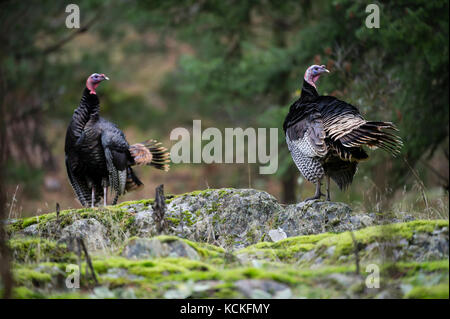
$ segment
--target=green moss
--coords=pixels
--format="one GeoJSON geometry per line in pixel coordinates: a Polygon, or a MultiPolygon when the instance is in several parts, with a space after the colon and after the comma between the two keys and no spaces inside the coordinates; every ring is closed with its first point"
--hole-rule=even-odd
{"type": "Polygon", "coordinates": [[[174,225],[177,226],[180,224],[180,220],[179,218],[167,217],[166,216],[166,220],[167,220],[174,225]]]}
{"type": "Polygon", "coordinates": [[[76,292],[68,292],[66,293],[60,293],[52,294],[47,296],[48,299],[88,299],[89,297],[88,295],[76,292]]]}
{"type": "Polygon", "coordinates": [[[246,254],[270,260],[278,260],[289,261],[294,259],[298,253],[308,251],[316,247],[315,244],[321,240],[334,235],[327,233],[322,234],[305,236],[291,237],[274,243],[272,242],[261,242],[247,247],[238,251],[237,254],[246,254]]]}
{"type": "Polygon", "coordinates": [[[108,269],[115,268],[122,268],[127,270],[131,274],[144,277],[146,281],[150,280],[150,283],[159,282],[172,279],[177,275],[194,273],[206,271],[209,271],[211,266],[205,263],[184,258],[160,258],[149,260],[130,260],[119,257],[112,258],[108,258],[103,260],[97,260],[93,261],[94,269],[100,274],[106,273],[108,269]]]}
{"type": "Polygon", "coordinates": [[[21,238],[14,238],[9,240],[8,243],[15,261],[24,263],[29,262],[51,261],[56,262],[75,262],[76,256],[68,250],[65,244],[42,238],[31,238],[27,237],[21,238]]]}
{"type": "Polygon", "coordinates": [[[189,211],[187,210],[180,213],[180,216],[181,214],[180,222],[183,221],[185,225],[190,226],[192,226],[194,223],[194,215],[189,211]]]}
{"type": "Polygon", "coordinates": [[[211,204],[211,208],[207,210],[208,214],[215,213],[218,211],[221,206],[220,204],[216,202],[212,202],[211,204]]]}
{"type": "MultiPolygon", "coordinates": [[[[304,268],[295,264],[269,263],[261,263],[258,267],[250,266],[244,266],[234,263],[228,264],[224,262],[213,264],[214,255],[221,256],[224,252],[222,248],[211,245],[192,242],[172,236],[157,236],[163,242],[168,242],[176,240],[183,240],[199,252],[203,252],[204,259],[200,261],[183,258],[157,258],[145,260],[131,260],[121,257],[93,256],[93,264],[101,285],[107,286],[111,290],[132,287],[137,297],[146,298],[161,298],[167,290],[182,282],[219,281],[208,294],[202,293],[200,297],[231,298],[242,297],[234,285],[236,281],[244,279],[259,279],[272,280],[286,284],[301,295],[312,297],[339,297],[339,288],[333,288],[330,275],[340,273],[353,275],[355,271],[354,264],[347,265],[331,266],[324,265],[319,268],[312,269],[308,267],[304,268]],[[118,276],[114,274],[114,269],[125,269],[127,274],[118,276]],[[328,287],[329,293],[323,293],[323,287],[328,287]]],[[[429,262],[417,263],[413,262],[384,265],[381,271],[383,282],[388,283],[397,280],[414,279],[417,273],[448,273],[448,260],[429,262]],[[386,271],[395,267],[396,272],[386,271]]],[[[20,266],[15,271],[15,277],[19,285],[25,286],[40,287],[51,280],[51,275],[36,270],[35,266],[20,266]]],[[[424,288],[410,280],[405,283],[413,283],[414,289],[407,295],[411,298],[433,296],[443,296],[448,295],[448,289],[435,288],[424,288]]],[[[40,269],[57,267],[64,270],[64,263],[39,263],[40,269]]],[[[55,294],[50,294],[48,298],[60,298],[79,297],[75,291],[75,295],[55,294]]],[[[364,294],[364,289],[353,289],[351,293],[364,294]]],[[[31,291],[25,289],[24,293],[34,295],[31,291]]],[[[83,271],[86,265],[84,261],[81,266],[83,271]]],[[[448,280],[448,275],[443,281],[448,280]]],[[[83,296],[90,296],[82,293],[83,296]]]]}
{"type": "Polygon", "coordinates": [[[226,195],[228,195],[231,189],[222,189],[218,190],[219,195],[219,199],[223,198],[226,195]]]}
{"type": "Polygon", "coordinates": [[[138,205],[140,204],[144,206],[145,207],[147,207],[154,204],[154,199],[141,199],[143,200],[127,201],[123,202],[115,206],[119,208],[120,208],[133,205],[138,205]]]}
{"type": "MultiPolygon", "coordinates": [[[[318,297],[340,297],[347,293],[364,297],[367,292],[359,282],[344,292],[329,275],[341,273],[354,277],[355,267],[353,260],[353,241],[349,232],[339,233],[328,233],[287,238],[278,242],[261,242],[232,253],[211,244],[195,242],[173,236],[156,236],[161,242],[182,241],[194,249],[201,256],[200,260],[168,257],[143,260],[132,260],[117,256],[117,251],[111,256],[92,254],[91,258],[100,283],[120,296],[119,290],[132,289],[138,298],[161,298],[168,289],[174,289],[187,282],[214,281],[218,284],[206,292],[190,295],[203,297],[226,298],[242,297],[235,286],[236,280],[249,279],[265,279],[287,284],[297,296],[318,297]],[[297,263],[301,254],[312,250],[321,258],[330,246],[335,248],[316,269],[304,263],[297,263]],[[256,263],[243,264],[234,255],[248,255],[252,259],[264,259],[256,263]],[[348,258],[339,260],[343,256],[348,258]]],[[[74,254],[68,252],[65,246],[49,239],[29,238],[18,238],[14,236],[8,241],[15,258],[14,276],[17,286],[13,294],[19,298],[72,298],[91,297],[87,291],[63,292],[47,291],[64,276],[66,263],[77,263],[74,254]]],[[[127,207],[134,204],[147,206],[153,204],[153,199],[125,202],[119,205],[102,208],[61,211],[58,221],[54,213],[19,220],[7,226],[10,234],[36,223],[41,236],[50,235],[79,219],[94,218],[104,225],[112,242],[122,246],[125,239],[132,240],[137,232],[134,214],[127,207]]],[[[447,260],[420,262],[403,262],[381,265],[381,274],[384,283],[395,286],[402,284],[410,285],[411,289],[405,297],[412,298],[448,298],[448,277],[449,265],[447,260]]],[[[437,228],[448,227],[448,220],[418,220],[412,222],[369,227],[352,232],[362,247],[374,242],[403,238],[409,239],[417,232],[430,233],[437,228]]],[[[180,197],[199,196],[210,197],[213,191],[218,193],[219,199],[236,191],[232,189],[214,190],[209,189],[173,196],[167,202],[180,197]]],[[[172,224],[177,225],[182,221],[188,225],[194,225],[201,212],[182,211],[179,218],[167,217],[172,224]]],[[[220,208],[220,203],[214,202],[209,205],[208,213],[213,214],[220,208]]],[[[255,228],[247,233],[247,239],[254,240],[259,229],[255,228]]],[[[233,235],[226,235],[223,239],[231,246],[235,244],[233,235]]],[[[213,223],[225,223],[216,215],[212,215],[213,223]]],[[[86,284],[84,273],[86,264],[82,261],[82,283],[86,284]]],[[[361,259],[362,272],[368,259],[361,259]]],[[[275,214],[272,224],[279,223],[275,214]]]]}
{"type": "Polygon", "coordinates": [[[94,218],[100,222],[108,228],[110,228],[118,224],[125,229],[131,225],[134,217],[132,213],[118,206],[107,206],[109,207],[93,208],[85,208],[73,210],[67,210],[61,211],[57,219],[56,213],[43,214],[43,215],[22,219],[12,224],[8,225],[7,229],[9,234],[22,230],[30,225],[37,224],[39,232],[43,235],[49,234],[49,235],[57,233],[57,230],[65,227],[71,224],[76,220],[81,219],[94,218]]]}
{"type": "MultiPolygon", "coordinates": [[[[83,294],[79,292],[68,292],[60,293],[44,294],[40,292],[34,291],[31,289],[24,286],[20,286],[18,287],[14,287],[12,297],[16,299],[42,299],[46,298],[51,299],[84,299],[89,298],[89,295],[83,294]]],[[[0,290],[0,296],[2,293],[0,290]]]]}
{"type": "Polygon", "coordinates": [[[426,272],[433,272],[437,271],[441,272],[443,271],[447,273],[449,272],[449,260],[447,259],[445,260],[440,260],[420,262],[421,263],[415,262],[399,262],[392,265],[386,265],[385,268],[386,271],[389,271],[391,267],[395,267],[395,271],[407,272],[407,275],[410,276],[414,275],[421,271],[426,272]]]}
{"type": "Polygon", "coordinates": [[[22,221],[21,228],[22,229],[34,224],[38,223],[39,221],[38,215],[34,217],[26,218],[22,221]]]}
{"type": "MultiPolygon", "coordinates": [[[[223,257],[225,256],[225,251],[223,248],[206,243],[196,242],[191,241],[186,239],[175,236],[165,235],[159,235],[161,236],[151,237],[158,240],[163,243],[175,241],[182,241],[194,249],[199,255],[203,260],[207,260],[211,263],[224,263],[223,257]]],[[[127,242],[129,242],[140,237],[130,237],[127,242]]],[[[123,248],[118,252],[122,253],[123,248]]]]}
{"type": "MultiPolygon", "coordinates": [[[[242,266],[226,268],[215,267],[208,263],[184,258],[160,258],[149,260],[130,260],[118,257],[94,261],[94,267],[99,274],[106,274],[107,270],[113,268],[122,268],[127,270],[131,274],[142,277],[143,279],[134,280],[132,284],[140,284],[147,283],[151,284],[167,282],[214,280],[220,280],[226,283],[230,283],[242,279],[269,279],[293,285],[302,281],[302,278],[312,278],[316,276],[322,276],[338,272],[349,272],[355,270],[351,267],[329,267],[325,269],[317,270],[300,270],[295,267],[282,267],[274,269],[267,268],[243,267],[242,266]]],[[[110,282],[110,280],[103,277],[104,280],[110,282]]]]}
{"type": "Polygon", "coordinates": [[[439,284],[441,285],[437,285],[429,287],[421,286],[423,287],[414,287],[405,297],[405,298],[414,299],[448,299],[449,297],[449,285],[447,284],[439,284]]]}
{"type": "MultiPolygon", "coordinates": [[[[292,237],[276,242],[261,242],[247,247],[238,251],[237,254],[245,254],[270,260],[295,261],[299,252],[304,252],[316,249],[323,251],[328,247],[335,246],[334,259],[329,260],[333,262],[337,262],[337,258],[343,255],[348,255],[353,253],[354,245],[350,232],[344,232],[339,234],[329,233],[325,233],[314,235],[292,237]]],[[[417,232],[426,232],[430,233],[437,228],[444,227],[448,227],[448,220],[419,220],[410,222],[375,226],[364,228],[353,232],[357,242],[364,246],[377,241],[385,241],[403,238],[409,239],[417,232]]]]}
{"type": "Polygon", "coordinates": [[[227,282],[229,283],[223,283],[216,286],[212,296],[213,298],[224,299],[229,299],[243,297],[236,290],[233,284],[234,283],[227,282]]]}
{"type": "Polygon", "coordinates": [[[32,283],[33,285],[37,285],[49,282],[51,281],[52,277],[50,274],[33,270],[33,269],[26,267],[16,267],[13,271],[14,278],[16,282],[20,285],[29,285],[32,283]]]}
{"type": "Polygon", "coordinates": [[[197,190],[181,194],[175,195],[174,195],[170,198],[170,202],[177,198],[181,198],[191,196],[201,196],[207,198],[209,198],[213,192],[219,193],[218,194],[218,198],[221,199],[232,192],[236,192],[237,191],[233,188],[223,188],[219,189],[213,189],[197,190]]]}
{"type": "MultiPolygon", "coordinates": [[[[412,237],[415,232],[424,232],[431,233],[437,228],[448,226],[448,221],[442,220],[419,220],[410,222],[385,225],[381,225],[364,228],[353,232],[356,240],[361,244],[366,245],[378,241],[385,241],[402,238],[409,239],[412,237]]],[[[336,255],[348,254],[352,252],[354,244],[351,236],[349,232],[345,232],[331,236],[328,236],[317,242],[317,245],[323,245],[327,247],[332,246],[336,246],[335,256],[336,255]]]]}
{"type": "Polygon", "coordinates": [[[14,287],[13,290],[12,297],[16,299],[38,299],[43,298],[45,297],[41,294],[33,291],[26,287],[22,287],[14,287]]]}
{"type": "MultiPolygon", "coordinates": [[[[94,218],[96,219],[107,227],[111,227],[111,221],[123,221],[121,224],[125,231],[129,231],[133,234],[136,233],[133,227],[134,218],[132,212],[127,211],[127,207],[134,205],[142,205],[146,207],[154,203],[154,199],[143,199],[141,200],[124,202],[117,205],[97,208],[90,208],[72,209],[61,211],[57,220],[55,212],[27,218],[21,219],[7,226],[7,230],[10,235],[34,224],[38,224],[38,228],[44,235],[52,230],[56,227],[63,228],[71,224],[77,219],[94,218]],[[51,229],[46,229],[50,226],[51,229]]],[[[166,202],[169,203],[176,198],[192,196],[202,196],[208,198],[212,192],[218,192],[219,199],[236,190],[229,188],[216,190],[214,189],[199,190],[178,195],[173,195],[167,196],[166,202]]],[[[186,211],[182,213],[182,218],[188,225],[192,225],[195,221],[195,217],[199,216],[200,212],[193,213],[186,211]]],[[[216,212],[220,206],[218,203],[213,202],[209,212],[212,213],[216,212]]],[[[177,220],[173,219],[170,221],[177,225],[177,220]]]]}

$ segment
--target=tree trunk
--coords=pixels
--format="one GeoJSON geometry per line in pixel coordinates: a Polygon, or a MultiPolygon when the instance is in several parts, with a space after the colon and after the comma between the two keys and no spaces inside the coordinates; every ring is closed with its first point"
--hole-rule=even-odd
{"type": "MultiPolygon", "coordinates": [[[[0,273],[3,286],[3,294],[2,298],[8,299],[12,297],[13,277],[12,279],[11,268],[10,252],[6,242],[7,238],[4,220],[6,219],[5,203],[6,199],[5,200],[4,177],[4,167],[6,162],[5,149],[5,113],[3,100],[4,94],[3,90],[0,89],[0,96],[2,99],[0,106],[0,273]]],[[[3,84],[2,78],[0,76],[0,84],[3,84]]],[[[5,85],[0,85],[3,89],[5,85]]]]}
{"type": "MultiPolygon", "coordinates": [[[[298,173],[293,162],[290,166],[282,178],[282,199],[283,203],[287,204],[291,204],[296,202],[297,177],[298,173]]],[[[283,71],[278,73],[274,83],[278,88],[279,95],[278,102],[280,106],[286,105],[289,101],[291,93],[289,90],[288,79],[289,81],[290,71],[283,71]]],[[[286,48],[287,44],[286,38],[286,34],[288,30],[287,24],[282,20],[274,20],[273,28],[275,39],[274,39],[277,46],[281,48],[286,48]]]]}
{"type": "Polygon", "coordinates": [[[298,173],[294,166],[292,164],[283,178],[284,177],[282,181],[282,186],[283,190],[282,197],[282,202],[285,204],[289,204],[296,203],[297,173],[298,173]]]}

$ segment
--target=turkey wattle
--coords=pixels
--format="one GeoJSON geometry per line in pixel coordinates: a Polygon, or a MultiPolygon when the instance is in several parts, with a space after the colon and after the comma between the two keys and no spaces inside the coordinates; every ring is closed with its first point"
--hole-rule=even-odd
{"type": "Polygon", "coordinates": [[[119,196],[128,191],[132,191],[143,185],[131,169],[133,165],[150,165],[165,171],[169,169],[170,156],[166,148],[162,147],[160,143],[154,140],[150,140],[143,143],[138,143],[130,146],[127,141],[123,132],[114,124],[99,116],[100,107],[96,89],[101,82],[110,79],[103,74],[95,73],[88,77],[79,106],[75,110],[66,133],[65,148],[65,161],[69,179],[78,199],[83,206],[94,205],[99,202],[102,196],[106,207],[108,186],[115,190],[114,205],[117,201],[119,196]]]}
{"type": "Polygon", "coordinates": [[[330,178],[336,182],[340,189],[344,189],[351,184],[359,162],[368,158],[363,146],[371,148],[381,148],[389,152],[394,156],[398,155],[403,144],[400,138],[391,132],[398,131],[392,122],[382,122],[366,121],[356,107],[331,96],[319,96],[316,87],[316,82],[322,74],[330,72],[322,65],[312,65],[305,72],[302,90],[300,98],[292,104],[283,125],[287,144],[292,157],[301,174],[310,182],[316,184],[316,191],[314,196],[305,200],[319,199],[322,195],[321,190],[321,182],[324,176],[327,182],[327,200],[330,200],[330,178]]]}

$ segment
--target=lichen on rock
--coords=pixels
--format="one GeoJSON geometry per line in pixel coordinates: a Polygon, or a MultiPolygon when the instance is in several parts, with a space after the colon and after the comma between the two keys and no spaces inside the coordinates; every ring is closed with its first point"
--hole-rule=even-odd
{"type": "Polygon", "coordinates": [[[424,298],[431,296],[448,298],[448,255],[449,245],[448,220],[416,220],[409,214],[356,213],[345,203],[313,201],[284,206],[268,193],[252,189],[238,189],[227,188],[199,191],[166,197],[168,227],[162,235],[158,233],[153,217],[152,199],[125,202],[115,206],[61,211],[58,217],[53,213],[21,219],[10,220],[6,222],[14,264],[14,274],[17,285],[13,296],[21,298],[241,298],[424,298]],[[67,265],[81,263],[81,286],[93,285],[92,277],[86,272],[86,257],[83,252],[78,260],[75,240],[78,236],[83,239],[100,283],[90,292],[68,289],[65,284],[67,265]],[[369,289],[365,283],[365,267],[372,264],[378,265],[384,284],[380,289],[369,289]],[[359,261],[360,274],[356,274],[356,255],[359,261]]]}
{"type": "Polygon", "coordinates": [[[195,260],[201,259],[195,249],[194,249],[183,241],[175,237],[161,238],[156,237],[151,239],[145,238],[133,238],[127,242],[122,251],[121,255],[129,259],[142,259],[168,257],[183,257],[195,260]]]}

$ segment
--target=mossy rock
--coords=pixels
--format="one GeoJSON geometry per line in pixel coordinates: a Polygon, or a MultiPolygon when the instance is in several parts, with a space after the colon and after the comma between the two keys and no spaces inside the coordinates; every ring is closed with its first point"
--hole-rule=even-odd
{"type": "MultiPolygon", "coordinates": [[[[290,237],[328,232],[340,232],[355,230],[386,221],[386,219],[381,220],[374,214],[354,214],[348,205],[341,203],[311,201],[282,207],[274,197],[265,192],[252,189],[242,189],[225,188],[221,189],[209,189],[171,196],[166,200],[167,208],[165,215],[168,226],[164,233],[174,235],[197,242],[204,242],[231,249],[239,249],[263,241],[270,241],[269,232],[274,229],[280,229],[290,237]]],[[[16,220],[7,225],[9,234],[21,234],[58,240],[65,232],[70,231],[72,225],[85,225],[84,220],[95,220],[103,226],[98,228],[101,232],[104,227],[106,234],[90,234],[97,238],[106,237],[101,240],[86,238],[92,248],[96,248],[95,243],[100,242],[113,249],[122,246],[124,240],[133,236],[144,237],[151,237],[159,235],[153,216],[153,199],[145,199],[137,201],[130,201],[114,206],[61,211],[58,217],[53,213],[16,220]]]]}
{"type": "Polygon", "coordinates": [[[245,248],[237,252],[241,260],[258,259],[273,261],[302,263],[311,265],[320,263],[335,264],[346,263],[354,261],[355,248],[357,247],[360,260],[365,261],[378,261],[384,258],[389,258],[396,261],[415,260],[432,260],[448,258],[448,220],[420,220],[411,222],[367,227],[353,232],[354,240],[350,231],[337,234],[327,233],[306,236],[290,237],[275,243],[263,242],[245,248]]]}
{"type": "Polygon", "coordinates": [[[42,238],[19,237],[13,238],[8,242],[12,255],[14,261],[20,263],[39,262],[43,262],[47,261],[52,262],[75,262],[76,258],[74,253],[69,251],[66,244],[42,238]]]}
{"type": "Polygon", "coordinates": [[[69,210],[23,219],[12,220],[7,223],[9,242],[13,255],[13,272],[16,285],[12,295],[17,298],[287,298],[448,298],[449,275],[448,254],[448,220],[417,220],[405,222],[401,219],[368,214],[356,214],[345,204],[314,201],[283,207],[269,194],[254,189],[215,189],[172,196],[166,200],[168,227],[163,235],[158,235],[153,218],[152,199],[127,202],[104,208],[69,210]],[[91,275],[86,272],[86,256],[82,253],[79,261],[70,242],[78,235],[84,237],[99,282],[96,286],[91,275]],[[81,289],[68,289],[65,285],[67,265],[81,264],[81,289]],[[382,285],[376,289],[367,288],[365,267],[373,264],[378,267],[382,285]],[[272,243],[269,231],[275,229],[288,237],[272,243]],[[360,273],[356,274],[356,255],[358,256],[360,273]],[[106,249],[96,246],[102,240],[106,249]]]}

